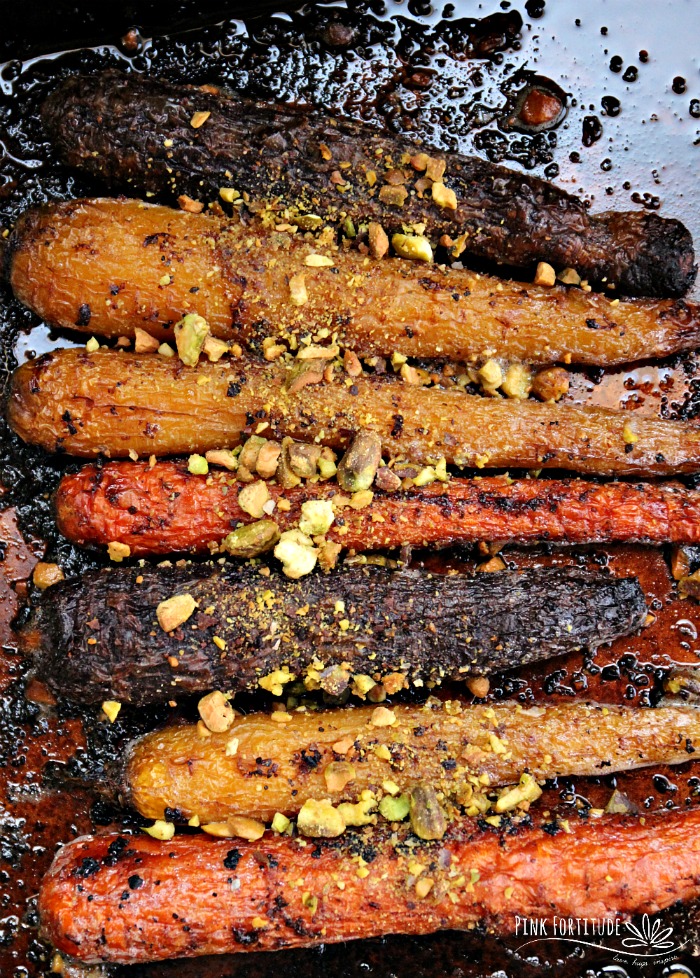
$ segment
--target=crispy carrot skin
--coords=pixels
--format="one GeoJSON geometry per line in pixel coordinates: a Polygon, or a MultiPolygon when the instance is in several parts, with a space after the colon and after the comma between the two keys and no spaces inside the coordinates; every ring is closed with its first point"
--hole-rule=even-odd
{"type": "Polygon", "coordinates": [[[459,679],[471,671],[481,675],[604,644],[638,629],[646,618],[647,608],[639,581],[573,568],[537,568],[526,573],[502,571],[497,588],[489,575],[445,575],[342,565],[333,574],[314,573],[295,581],[275,572],[264,578],[250,563],[191,563],[174,567],[122,567],[58,583],[44,592],[22,634],[23,648],[34,654],[37,671],[54,691],[78,702],[99,703],[106,699],[143,705],[210,690],[274,690],[279,670],[337,695],[355,674],[419,683],[459,679]],[[166,633],[156,621],[158,604],[183,592],[191,595],[198,609],[184,625],[166,633]]]}
{"type": "Polygon", "coordinates": [[[490,352],[531,362],[570,361],[608,366],[654,356],[661,356],[700,346],[700,316],[695,305],[673,300],[622,301],[613,307],[605,296],[559,287],[548,289],[464,271],[439,272],[432,266],[396,259],[366,260],[356,251],[319,249],[317,242],[202,214],[192,214],[130,200],[96,199],[53,204],[28,211],[11,234],[9,276],[16,296],[50,324],[107,336],[132,335],[136,326],[167,340],[174,324],[188,311],[205,316],[214,335],[258,347],[266,335],[304,334],[332,324],[340,342],[365,355],[401,354],[466,359],[490,352]],[[303,272],[309,300],[300,308],[291,302],[289,278],[303,272]],[[335,267],[307,267],[305,257],[321,250],[332,258],[335,267]]]}
{"type": "MultiPolygon", "coordinates": [[[[598,484],[579,480],[524,479],[512,481],[497,477],[478,480],[452,479],[446,486],[439,483],[390,494],[376,491],[372,503],[363,510],[342,509],[343,525],[334,524],[326,536],[355,552],[397,547],[403,544],[443,546],[458,542],[509,540],[520,543],[544,540],[569,543],[611,542],[700,543],[700,494],[679,484],[621,483],[598,484]]],[[[206,552],[236,526],[253,520],[237,502],[239,486],[230,473],[212,470],[208,479],[189,473],[185,464],[165,460],[152,467],[147,463],[113,462],[101,467],[90,464],[62,478],[55,497],[56,518],[62,535],[81,546],[104,547],[116,540],[129,545],[132,555],[206,552]]],[[[272,499],[286,498],[292,506],[287,513],[276,508],[274,518],[282,530],[298,524],[302,503],[309,499],[338,498],[338,484],[310,484],[285,491],[273,483],[267,483],[272,499]]]]}
{"type": "Polygon", "coordinates": [[[165,844],[145,837],[125,838],[113,835],[79,838],[60,850],[42,886],[39,903],[43,936],[61,952],[87,963],[138,963],[176,957],[305,946],[390,934],[423,934],[482,922],[504,932],[514,930],[517,917],[624,918],[697,898],[700,892],[700,811],[676,811],[639,819],[616,816],[572,822],[569,831],[551,835],[539,828],[522,828],[510,834],[478,829],[472,819],[453,824],[442,841],[403,849],[401,833],[392,845],[389,831],[376,830],[371,836],[350,834],[332,841],[266,838],[254,843],[186,836],[165,844]],[[435,881],[427,897],[419,898],[408,866],[416,861],[429,868],[421,875],[435,881]],[[369,876],[358,878],[358,854],[368,863],[369,876]],[[471,869],[480,875],[470,887],[471,869]]]}
{"type": "Polygon", "coordinates": [[[172,727],[148,734],[133,745],[126,768],[124,790],[131,804],[146,818],[163,819],[168,808],[185,821],[197,814],[203,824],[241,814],[269,822],[277,811],[294,816],[308,798],[357,802],[363,789],[377,790],[389,778],[404,792],[423,782],[439,788],[448,800],[458,792],[468,775],[488,775],[490,786],[515,783],[525,769],[539,780],[561,776],[590,776],[664,763],[683,763],[700,743],[700,713],[692,708],[665,707],[641,710],[622,707],[596,707],[581,702],[524,709],[516,703],[466,707],[453,703],[392,707],[397,720],[392,727],[373,727],[371,706],[292,714],[290,723],[277,722],[274,714],[256,713],[238,717],[230,731],[203,739],[194,725],[172,727]],[[338,760],[353,764],[353,778],[341,789],[329,787],[325,778],[328,765],[338,760]],[[490,738],[495,733],[508,750],[495,753],[490,738]],[[391,756],[378,757],[376,748],[385,744],[391,756]],[[238,742],[234,756],[226,752],[233,737],[238,742]],[[265,791],[257,791],[257,783],[264,770],[265,791]]]}
{"type": "Polygon", "coordinates": [[[524,401],[513,402],[469,395],[460,390],[414,387],[394,378],[363,377],[349,388],[339,381],[307,387],[293,395],[284,388],[285,368],[244,358],[188,368],[174,358],[109,351],[89,352],[71,349],[47,354],[20,367],[13,375],[7,414],[12,427],[26,442],[75,455],[125,457],[131,450],[143,455],[199,452],[238,445],[244,430],[256,430],[268,437],[290,436],[343,449],[357,430],[370,427],[379,433],[386,454],[423,462],[442,456],[455,465],[485,467],[564,468],[586,473],[667,475],[700,471],[700,429],[690,424],[635,417],[626,412],[524,401]]]}

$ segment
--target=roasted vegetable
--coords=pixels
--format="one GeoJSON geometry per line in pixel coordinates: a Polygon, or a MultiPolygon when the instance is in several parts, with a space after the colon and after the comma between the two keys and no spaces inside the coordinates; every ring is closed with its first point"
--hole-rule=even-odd
{"type": "Polygon", "coordinates": [[[432,702],[425,706],[392,706],[393,725],[375,726],[373,706],[316,712],[239,715],[227,732],[203,736],[195,725],[173,727],[149,734],[134,744],[127,763],[124,788],[126,796],[143,816],[154,819],[199,817],[202,824],[226,819],[232,815],[243,815],[270,822],[277,811],[293,817],[307,799],[331,798],[334,804],[359,801],[363,790],[396,795],[424,782],[432,785],[447,799],[469,805],[476,777],[479,791],[517,782],[525,769],[537,780],[574,775],[594,776],[662,763],[685,763],[700,744],[700,713],[692,708],[633,709],[573,703],[522,708],[521,704],[501,703],[490,706],[463,706],[457,702],[432,702]],[[264,773],[265,792],[257,791],[258,777],[264,773]]]}
{"type": "Polygon", "coordinates": [[[350,388],[340,381],[316,384],[293,393],[285,388],[285,368],[242,358],[187,367],[175,358],[110,351],[89,352],[71,349],[48,354],[22,365],[13,376],[8,407],[9,424],[27,442],[81,456],[203,452],[237,445],[246,430],[277,439],[284,435],[345,448],[355,432],[369,427],[379,433],[385,454],[427,463],[443,456],[450,465],[485,467],[564,468],[588,473],[665,475],[700,471],[700,430],[695,425],[638,417],[628,412],[472,396],[460,390],[416,387],[397,378],[358,377],[350,388]]]}
{"type": "Polygon", "coordinates": [[[200,564],[178,568],[121,568],[54,585],[44,593],[23,635],[24,648],[35,653],[38,672],[54,691],[80,702],[120,701],[145,704],[197,691],[262,688],[279,694],[296,675],[310,686],[340,693],[356,675],[402,674],[408,684],[516,667],[524,663],[607,642],[640,626],[647,610],[637,578],[620,579],[576,569],[543,569],[501,573],[495,587],[492,575],[435,575],[413,571],[391,572],[379,567],[345,567],[330,575],[313,574],[297,582],[276,574],[266,577],[250,566],[200,564]]]}
{"type": "Polygon", "coordinates": [[[440,841],[426,843],[401,831],[376,829],[370,836],[349,833],[337,840],[266,838],[253,842],[189,836],[167,842],[113,834],[77,839],[60,849],[40,891],[39,910],[43,937],[63,953],[88,963],[117,962],[128,964],[175,957],[312,945],[396,933],[415,935],[483,923],[502,931],[515,930],[516,919],[561,918],[623,919],[638,913],[654,913],[677,902],[695,900],[700,894],[700,811],[693,810],[649,814],[642,818],[614,815],[571,821],[566,827],[522,828],[503,831],[477,827],[472,820],[453,823],[440,841]]]}
{"type": "Polygon", "coordinates": [[[192,311],[206,319],[214,335],[258,348],[267,335],[288,340],[331,327],[337,342],[363,355],[435,356],[463,360],[488,354],[529,361],[590,363],[605,366],[700,347],[700,317],[694,305],[672,300],[611,303],[601,295],[563,287],[543,288],[458,270],[447,272],[396,259],[368,260],[359,254],[257,226],[125,200],[86,200],[53,204],[27,212],[10,236],[9,278],[16,296],[49,323],[105,336],[131,336],[138,327],[162,340],[171,338],[173,324],[192,311]],[[331,259],[332,266],[310,267],[309,257],[321,253],[331,259]]]}
{"type": "MultiPolygon", "coordinates": [[[[391,492],[376,491],[370,505],[358,510],[345,503],[335,483],[312,483],[286,490],[270,482],[267,486],[272,500],[289,502],[289,510],[274,509],[272,516],[281,531],[298,525],[303,501],[330,498],[340,518],[326,532],[326,538],[356,552],[404,545],[446,546],[456,542],[491,541],[585,543],[621,541],[700,543],[700,493],[678,484],[594,483],[581,480],[509,479],[497,478],[459,479],[391,492]]],[[[151,467],[148,463],[114,462],[102,466],[88,465],[62,478],[54,502],[59,529],[68,539],[83,546],[106,547],[114,540],[129,546],[131,555],[205,552],[222,541],[233,528],[254,519],[238,505],[239,485],[228,471],[211,469],[207,479],[189,473],[184,463],[162,461],[151,467]]]]}
{"type": "Polygon", "coordinates": [[[73,76],[62,82],[43,107],[42,117],[52,141],[64,161],[102,179],[111,187],[174,197],[182,194],[211,201],[224,189],[224,199],[235,200],[246,194],[251,201],[279,210],[281,219],[318,224],[326,221],[380,222],[388,234],[399,232],[401,239],[394,242],[399,252],[432,258],[428,240],[404,235],[404,226],[423,224],[434,241],[447,234],[471,255],[523,268],[543,258],[559,267],[574,266],[583,278],[630,295],[680,296],[689,288],[695,274],[692,238],[682,223],[645,212],[613,213],[592,217],[582,202],[548,183],[477,159],[435,151],[430,157],[425,146],[402,137],[385,135],[359,122],[308,112],[308,108],[265,104],[193,87],[175,85],[142,76],[109,71],[93,76],[73,76]]]}

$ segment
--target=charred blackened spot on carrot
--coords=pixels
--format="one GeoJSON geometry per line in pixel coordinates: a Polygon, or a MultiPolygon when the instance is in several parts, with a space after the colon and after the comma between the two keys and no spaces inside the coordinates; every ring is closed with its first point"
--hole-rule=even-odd
{"type": "Polygon", "coordinates": [[[238,382],[232,382],[228,384],[227,393],[227,397],[235,397],[239,395],[241,391],[241,384],[238,382]]]}
{"type": "Polygon", "coordinates": [[[74,324],[79,327],[85,327],[90,324],[91,316],[91,308],[89,304],[85,303],[79,307],[77,317],[74,324]]]}
{"type": "Polygon", "coordinates": [[[107,866],[114,866],[122,858],[130,854],[131,850],[128,850],[128,840],[120,836],[109,845],[106,856],[102,860],[103,864],[107,866]]]}
{"type": "Polygon", "coordinates": [[[237,867],[241,857],[241,853],[238,849],[234,848],[229,850],[223,861],[224,867],[229,870],[235,870],[237,867]]]}
{"type": "Polygon", "coordinates": [[[139,875],[135,874],[128,878],[128,885],[131,890],[137,890],[144,886],[144,880],[139,875]]]}
{"type": "Polygon", "coordinates": [[[155,437],[156,433],[160,430],[160,426],[154,423],[148,422],[145,427],[144,432],[145,436],[150,438],[155,437]]]}
{"type": "Polygon", "coordinates": [[[410,327],[409,326],[405,326],[404,331],[405,331],[405,335],[409,338],[413,338],[414,334],[414,330],[410,327]]]}
{"type": "Polygon", "coordinates": [[[391,431],[391,436],[395,438],[399,437],[402,432],[404,423],[404,419],[402,415],[398,414],[392,416],[393,423],[391,431]]]}
{"type": "Polygon", "coordinates": [[[144,238],[143,247],[148,247],[154,244],[161,242],[165,244],[169,237],[170,237],[167,232],[159,232],[147,236],[144,238]]]}
{"type": "Polygon", "coordinates": [[[299,767],[308,771],[314,770],[320,762],[322,757],[321,753],[315,746],[311,746],[307,749],[302,749],[299,755],[299,767]]]}
{"type": "Polygon", "coordinates": [[[65,410],[61,417],[67,426],[70,434],[73,435],[77,434],[77,429],[73,423],[69,410],[65,410]]]}
{"type": "Polygon", "coordinates": [[[189,289],[190,294],[195,294],[199,292],[200,288],[199,286],[194,286],[189,289]]]}
{"type": "Polygon", "coordinates": [[[110,295],[115,296],[119,294],[125,286],[117,284],[113,284],[109,286],[110,295]]]}
{"type": "Polygon", "coordinates": [[[90,877],[99,871],[100,865],[98,861],[91,857],[84,857],[80,865],[73,870],[73,875],[82,878],[90,877]]]}
{"type": "Polygon", "coordinates": [[[31,376],[29,387],[30,393],[35,394],[40,393],[41,388],[36,378],[31,376]]]}
{"type": "Polygon", "coordinates": [[[258,942],[259,940],[259,931],[245,932],[241,928],[232,927],[232,934],[235,942],[243,946],[248,946],[258,942]]]}

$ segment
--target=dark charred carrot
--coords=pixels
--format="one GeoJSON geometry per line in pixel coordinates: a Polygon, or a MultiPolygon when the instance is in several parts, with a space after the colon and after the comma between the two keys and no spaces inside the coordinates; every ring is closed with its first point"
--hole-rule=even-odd
{"type": "MultiPolygon", "coordinates": [[[[474,480],[453,478],[446,484],[436,483],[393,493],[375,492],[372,502],[360,511],[346,505],[342,510],[342,524],[332,525],[326,537],[356,552],[409,545],[445,546],[458,542],[491,541],[585,543],[603,542],[700,543],[700,493],[678,484],[622,483],[597,484],[580,480],[565,480],[485,478],[474,480]]],[[[81,546],[105,547],[114,540],[129,545],[132,555],[209,552],[235,527],[254,519],[238,505],[238,492],[242,487],[231,473],[212,469],[208,478],[191,474],[184,463],[162,461],[151,467],[148,463],[113,462],[101,467],[89,465],[62,478],[54,500],[58,527],[67,538],[81,546]]],[[[283,489],[270,481],[269,494],[276,502],[283,498],[291,504],[288,511],[275,508],[273,516],[281,531],[298,525],[303,501],[344,498],[336,483],[308,483],[296,489],[283,489]]]]}
{"type": "Polygon", "coordinates": [[[138,327],[161,339],[169,339],[174,323],[191,311],[205,317],[214,335],[258,348],[267,335],[288,340],[331,326],[338,342],[362,355],[404,355],[465,360],[489,354],[532,362],[562,361],[607,366],[700,347],[700,315],[695,305],[675,300],[614,301],[598,294],[562,287],[544,288],[466,271],[441,271],[423,263],[391,258],[376,261],[352,251],[253,225],[126,200],[98,199],[58,203],[27,211],[10,236],[8,270],[15,295],[48,323],[104,336],[132,335],[138,327]],[[333,264],[329,267],[308,266],[309,256],[321,252],[333,264]],[[290,282],[304,280],[300,305],[293,300],[290,282]]]}
{"type": "Polygon", "coordinates": [[[408,570],[392,572],[383,567],[342,565],[331,574],[313,573],[294,581],[275,571],[264,577],[249,563],[191,563],[173,567],[122,567],[61,582],[45,589],[21,635],[24,650],[33,653],[38,673],[55,693],[83,703],[116,700],[140,705],[211,690],[265,690],[279,696],[294,678],[338,696],[359,674],[418,686],[493,672],[600,645],[636,631],[646,619],[647,607],[639,581],[575,568],[536,568],[528,572],[504,571],[498,575],[438,574],[408,570]],[[189,615],[165,631],[158,619],[158,606],[177,595],[190,596],[189,615]]]}
{"type": "Polygon", "coordinates": [[[540,828],[521,828],[511,832],[478,828],[472,820],[453,823],[442,840],[404,847],[405,835],[377,828],[370,836],[350,834],[330,841],[265,837],[255,843],[184,836],[169,842],[113,835],[80,838],[60,850],[43,884],[38,902],[43,936],[61,952],[91,964],[106,962],[133,964],[177,957],[306,946],[395,933],[417,935],[483,923],[499,931],[513,931],[518,917],[532,919],[559,917],[623,919],[700,896],[700,812],[693,810],[634,817],[609,816],[570,823],[553,834],[540,828]]]}
{"type": "Polygon", "coordinates": [[[667,475],[700,471],[700,428],[690,424],[639,417],[623,411],[472,396],[459,389],[421,388],[394,378],[360,377],[349,387],[341,380],[309,386],[292,394],[286,388],[286,368],[243,357],[189,367],[172,357],[71,349],[57,351],[22,365],[13,375],[8,406],[9,423],[25,441],[53,450],[86,457],[190,453],[236,446],[247,430],[273,438],[286,436],[344,449],[359,429],[376,430],[386,456],[401,456],[420,463],[444,457],[447,463],[465,467],[564,468],[585,473],[667,475]]]}

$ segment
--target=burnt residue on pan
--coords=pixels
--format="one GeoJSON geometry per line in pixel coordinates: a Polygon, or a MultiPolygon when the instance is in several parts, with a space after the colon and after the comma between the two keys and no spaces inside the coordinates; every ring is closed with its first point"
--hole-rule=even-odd
{"type": "MultiPolygon", "coordinates": [[[[659,0],[641,10],[637,0],[589,0],[585,5],[526,0],[432,4],[426,0],[360,0],[298,7],[265,1],[255,5],[149,0],[104,14],[58,0],[50,5],[22,4],[3,20],[0,77],[0,235],[29,204],[99,192],[99,188],[55,163],[37,121],[39,104],[61,76],[111,65],[192,83],[211,81],[255,97],[319,106],[434,143],[533,171],[584,197],[596,211],[642,207],[685,221],[700,246],[700,218],[696,182],[700,119],[700,85],[695,58],[700,15],[695,5],[659,0]],[[73,52],[47,57],[56,48],[73,52]]],[[[191,701],[138,716],[125,708],[112,727],[94,710],[81,716],[28,676],[9,623],[32,592],[26,581],[38,557],[58,561],[68,577],[99,563],[57,536],[49,499],[65,464],[20,444],[3,425],[0,429],[0,647],[0,974],[5,978],[34,978],[49,969],[49,954],[37,938],[34,896],[57,845],[95,827],[113,825],[136,832],[140,821],[119,808],[114,776],[124,742],[146,727],[194,714],[191,701]],[[104,794],[89,789],[95,778],[103,782],[104,794]]],[[[480,932],[362,942],[342,947],[183,962],[120,970],[121,978],[268,978],[284,967],[291,977],[388,975],[535,978],[554,972],[563,977],[692,973],[700,926],[696,907],[667,911],[662,920],[685,947],[670,959],[685,962],[690,972],[660,962],[643,969],[629,956],[561,940],[522,947],[523,937],[498,940],[480,932]]],[[[699,661],[699,606],[679,602],[664,553],[640,546],[504,552],[508,565],[600,565],[620,575],[638,574],[653,615],[639,637],[623,639],[586,662],[578,654],[493,682],[492,695],[528,703],[577,697],[645,706],[655,701],[670,663],[699,661]]],[[[694,421],[700,406],[700,375],[694,354],[608,373],[591,369],[574,372],[570,399],[694,421]]],[[[700,767],[690,756],[687,764],[671,769],[550,784],[543,800],[542,817],[586,818],[618,788],[642,811],[699,804],[700,767]]],[[[18,361],[58,345],[84,342],[84,338],[54,335],[14,301],[0,284],[0,389],[18,361]]],[[[475,554],[460,550],[447,554],[415,554],[414,561],[433,570],[475,567],[475,554]]]]}

